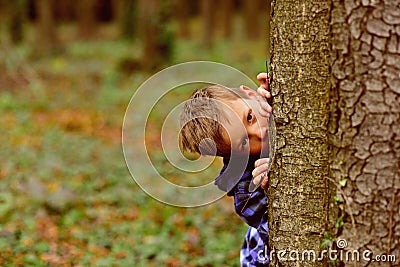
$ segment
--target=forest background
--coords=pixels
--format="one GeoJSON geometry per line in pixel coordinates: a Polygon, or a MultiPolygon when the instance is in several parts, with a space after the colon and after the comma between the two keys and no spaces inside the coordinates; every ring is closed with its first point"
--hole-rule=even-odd
{"type": "MultiPolygon", "coordinates": [[[[0,1],[0,124],[2,128],[0,158],[0,265],[5,266],[56,266],[62,265],[93,266],[180,266],[234,266],[238,264],[239,250],[247,228],[234,213],[231,200],[227,197],[209,206],[191,209],[171,207],[158,202],[147,195],[135,184],[126,167],[121,146],[121,130],[124,113],[131,97],[140,84],[157,71],[174,64],[194,60],[209,60],[230,65],[240,70],[252,78],[265,69],[265,60],[269,58],[268,38],[269,12],[268,1],[251,0],[193,1],[178,0],[162,1],[128,0],[83,0],[79,1],[29,0],[4,1],[0,1]]],[[[168,163],[156,141],[149,148],[153,161],[165,175],[174,178],[174,170],[168,163]]],[[[148,122],[153,125],[161,124],[163,110],[156,110],[148,122]]],[[[210,170],[210,181],[218,174],[219,163],[210,170]]],[[[156,134],[148,140],[158,140],[156,134]]],[[[171,101],[177,96],[169,95],[171,101]]]]}

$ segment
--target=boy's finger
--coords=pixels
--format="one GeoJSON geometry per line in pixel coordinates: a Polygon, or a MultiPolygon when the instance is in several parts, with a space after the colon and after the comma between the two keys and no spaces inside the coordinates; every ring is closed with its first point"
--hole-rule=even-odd
{"type": "Polygon", "coordinates": [[[262,108],[260,108],[259,113],[262,117],[269,118],[269,113],[262,108]]]}
{"type": "Polygon", "coordinates": [[[257,167],[263,164],[268,163],[269,163],[269,158],[261,158],[255,161],[255,167],[257,167]]]}
{"type": "Polygon", "coordinates": [[[258,93],[263,96],[267,98],[270,98],[271,97],[271,93],[264,88],[265,87],[259,87],[257,90],[258,93]]]}
{"type": "Polygon", "coordinates": [[[264,163],[266,164],[263,164],[253,170],[252,173],[253,177],[256,177],[262,173],[267,171],[268,169],[269,164],[268,163],[264,163]]]}
{"type": "Polygon", "coordinates": [[[261,80],[260,83],[260,87],[265,88],[263,89],[269,90],[269,85],[266,80],[261,80]]]}
{"type": "Polygon", "coordinates": [[[264,172],[254,178],[253,181],[254,184],[257,185],[261,182],[261,186],[264,190],[266,188],[264,188],[268,181],[268,176],[266,172],[264,172]]]}
{"type": "Polygon", "coordinates": [[[262,109],[268,112],[272,112],[272,107],[267,103],[260,102],[260,107],[261,105],[262,109]]]}
{"type": "Polygon", "coordinates": [[[268,73],[259,73],[257,76],[257,80],[261,81],[262,80],[267,80],[268,78],[268,73]]]}
{"type": "Polygon", "coordinates": [[[261,176],[258,176],[254,178],[253,181],[254,184],[257,185],[259,184],[261,180],[261,176]]]}
{"type": "Polygon", "coordinates": [[[266,177],[262,180],[261,184],[261,188],[265,190],[267,189],[268,180],[268,176],[266,174],[266,177]]]}
{"type": "Polygon", "coordinates": [[[266,110],[265,109],[260,107],[259,112],[260,116],[264,117],[265,118],[269,121],[269,119],[271,116],[272,112],[270,112],[266,110]]]}
{"type": "Polygon", "coordinates": [[[260,87],[265,88],[263,89],[269,90],[270,88],[269,89],[269,84],[267,80],[261,80],[260,83],[260,87]]]}
{"type": "Polygon", "coordinates": [[[241,84],[240,89],[245,90],[253,90],[247,86],[243,85],[242,86],[241,84]]]}

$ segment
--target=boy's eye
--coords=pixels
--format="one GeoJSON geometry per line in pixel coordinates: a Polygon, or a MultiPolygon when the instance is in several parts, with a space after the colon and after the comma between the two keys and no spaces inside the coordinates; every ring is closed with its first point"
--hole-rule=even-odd
{"type": "Polygon", "coordinates": [[[247,117],[247,121],[250,122],[253,120],[254,115],[252,114],[252,110],[250,110],[247,117]]]}
{"type": "Polygon", "coordinates": [[[247,145],[248,141],[248,139],[246,138],[244,139],[243,139],[241,144],[242,146],[243,147],[247,145]]]}

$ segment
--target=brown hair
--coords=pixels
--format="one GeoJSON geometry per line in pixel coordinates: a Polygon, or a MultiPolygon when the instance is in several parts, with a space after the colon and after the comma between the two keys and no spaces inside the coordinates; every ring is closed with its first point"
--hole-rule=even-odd
{"type": "Polygon", "coordinates": [[[206,155],[212,155],[225,156],[230,154],[230,146],[223,141],[224,134],[226,136],[226,131],[220,123],[229,121],[222,104],[219,104],[218,101],[233,101],[242,98],[248,98],[247,94],[238,88],[229,88],[218,85],[212,85],[196,90],[185,103],[181,112],[180,117],[181,130],[179,134],[179,140],[181,149],[206,155]],[[214,141],[216,146],[213,145],[214,141]]]}

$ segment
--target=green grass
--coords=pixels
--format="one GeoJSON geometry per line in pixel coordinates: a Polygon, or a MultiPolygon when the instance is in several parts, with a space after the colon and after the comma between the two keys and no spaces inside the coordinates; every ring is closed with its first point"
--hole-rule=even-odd
{"type": "MultiPolygon", "coordinates": [[[[4,266],[56,266],[60,265],[103,266],[237,266],[240,246],[247,228],[234,213],[231,201],[226,198],[208,206],[192,209],[171,207],[158,202],[147,195],[135,184],[126,167],[120,142],[121,127],[125,109],[134,91],[150,74],[139,72],[128,75],[121,73],[118,68],[119,61],[130,56],[139,57],[140,45],[118,40],[104,40],[89,42],[67,42],[63,53],[34,60],[29,57],[29,44],[9,50],[7,73],[29,74],[28,82],[5,84],[0,93],[0,123],[2,128],[0,158],[0,264],[4,266]]],[[[221,62],[237,68],[253,78],[265,65],[263,42],[218,42],[212,50],[205,50],[194,41],[177,40],[174,61],[178,63],[190,60],[208,60],[221,62]]],[[[155,158],[155,165],[163,166],[165,159],[161,156],[155,158]]],[[[155,123],[163,119],[161,114],[154,114],[155,123]]],[[[168,168],[168,172],[172,177],[178,173],[168,168]]],[[[219,171],[215,168],[210,171],[210,175],[219,171]]],[[[155,155],[161,151],[151,151],[155,155]]]]}

